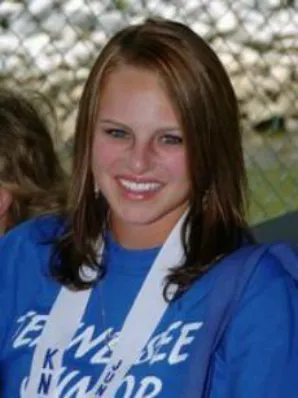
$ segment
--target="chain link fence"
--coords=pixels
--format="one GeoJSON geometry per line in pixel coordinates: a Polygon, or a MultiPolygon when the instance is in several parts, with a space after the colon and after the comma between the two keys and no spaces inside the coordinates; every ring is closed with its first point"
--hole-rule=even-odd
{"type": "Polygon", "coordinates": [[[254,223],[298,208],[298,1],[293,0],[64,0],[0,0],[0,84],[13,85],[27,89],[38,89],[47,95],[55,105],[61,125],[62,153],[66,160],[69,155],[75,115],[82,88],[94,59],[105,42],[119,28],[129,23],[135,23],[150,15],[157,15],[182,21],[190,26],[207,40],[221,58],[229,73],[239,99],[241,110],[245,153],[250,186],[250,221],[254,223]]]}

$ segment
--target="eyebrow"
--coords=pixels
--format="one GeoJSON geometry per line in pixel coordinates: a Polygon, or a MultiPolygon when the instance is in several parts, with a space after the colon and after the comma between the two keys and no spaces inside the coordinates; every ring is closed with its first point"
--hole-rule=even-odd
{"type": "Polygon", "coordinates": [[[122,128],[131,130],[131,128],[127,125],[126,125],[123,123],[116,121],[118,120],[110,119],[99,119],[99,123],[103,123],[104,125],[104,123],[116,125],[122,128]]]}
{"type": "MultiPolygon", "coordinates": [[[[105,118],[103,119],[99,119],[99,123],[105,124],[111,124],[116,125],[124,129],[126,129],[132,131],[133,129],[129,126],[114,119],[105,118]]],[[[180,127],[178,126],[167,126],[159,128],[158,127],[157,131],[167,132],[171,132],[178,131],[182,133],[182,131],[180,127]]]]}

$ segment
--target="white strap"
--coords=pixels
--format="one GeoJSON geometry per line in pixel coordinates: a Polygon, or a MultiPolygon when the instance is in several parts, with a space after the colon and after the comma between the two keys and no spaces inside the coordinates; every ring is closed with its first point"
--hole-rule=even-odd
{"type": "Polygon", "coordinates": [[[81,291],[72,291],[63,287],[59,293],[50,313],[48,319],[35,349],[29,377],[24,398],[43,397],[56,397],[55,392],[58,380],[59,370],[61,369],[64,350],[68,347],[75,332],[79,326],[92,289],[81,291]]]}
{"type": "MultiPolygon", "coordinates": [[[[185,214],[180,219],[163,246],[154,263],[125,321],[119,337],[118,343],[109,362],[102,373],[91,394],[87,394],[86,398],[96,397],[113,398],[125,375],[132,365],[139,357],[143,348],[159,323],[168,305],[163,296],[163,283],[170,269],[180,264],[184,253],[181,238],[181,229],[185,214]]],[[[70,343],[72,338],[79,326],[89,299],[91,289],[78,292],[71,291],[66,288],[62,288],[53,306],[34,353],[32,365],[26,391],[25,398],[39,397],[46,398],[54,398],[58,380],[59,371],[62,366],[63,353],[70,343]]]]}
{"type": "Polygon", "coordinates": [[[120,334],[118,342],[110,360],[92,391],[92,393],[85,398],[97,397],[114,398],[117,391],[124,377],[130,368],[139,358],[144,347],[156,328],[162,317],[168,305],[163,296],[164,280],[169,273],[169,269],[174,267],[180,264],[184,254],[181,238],[181,225],[184,219],[183,216],[179,221],[164,244],[153,265],[126,319],[120,334]]]}

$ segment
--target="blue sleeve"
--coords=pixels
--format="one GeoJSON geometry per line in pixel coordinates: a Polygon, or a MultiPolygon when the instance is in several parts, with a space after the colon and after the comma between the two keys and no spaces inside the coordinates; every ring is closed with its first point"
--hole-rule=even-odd
{"type": "Polygon", "coordinates": [[[13,326],[13,322],[22,312],[36,296],[42,283],[42,276],[48,274],[48,262],[50,250],[50,246],[43,243],[51,236],[53,236],[52,232],[57,225],[50,219],[33,219],[24,223],[13,229],[4,236],[0,238],[0,362],[3,357],[6,348],[9,344],[9,337],[13,326]]]}
{"type": "MultiPolygon", "coordinates": [[[[298,398],[298,287],[297,282],[284,268],[276,256],[266,253],[256,270],[248,286],[234,318],[228,328],[215,356],[213,375],[210,398],[298,398]]],[[[296,264],[291,264],[298,267],[298,256],[292,254],[292,259],[296,258],[296,264]]]]}
{"type": "Polygon", "coordinates": [[[16,265],[19,261],[19,248],[21,243],[21,239],[13,239],[12,241],[10,234],[0,239],[0,315],[0,357],[1,359],[9,327],[11,324],[11,320],[13,316],[13,312],[16,294],[18,288],[15,277],[15,273],[16,265]]]}

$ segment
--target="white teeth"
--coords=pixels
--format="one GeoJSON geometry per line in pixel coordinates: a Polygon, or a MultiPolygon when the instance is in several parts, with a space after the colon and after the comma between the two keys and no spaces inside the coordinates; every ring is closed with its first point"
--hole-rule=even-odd
{"type": "Polygon", "coordinates": [[[162,184],[156,183],[138,183],[122,179],[119,179],[120,183],[126,188],[132,191],[136,192],[140,192],[157,190],[161,185],[162,184]]]}

